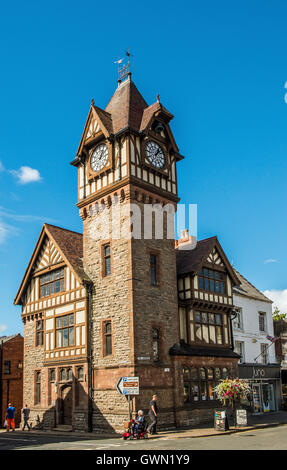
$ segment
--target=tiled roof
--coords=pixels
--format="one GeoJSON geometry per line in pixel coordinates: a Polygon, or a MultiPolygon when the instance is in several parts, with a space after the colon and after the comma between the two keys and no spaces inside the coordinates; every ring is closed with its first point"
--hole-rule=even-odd
{"type": "Polygon", "coordinates": [[[177,274],[183,274],[192,273],[197,271],[204,258],[209,254],[215,243],[217,239],[216,235],[215,237],[208,238],[197,242],[197,244],[195,248],[191,250],[176,250],[177,266],[177,274]]]}
{"type": "Polygon", "coordinates": [[[16,334],[8,336],[0,336],[0,345],[2,342],[5,343],[18,336],[21,336],[21,334],[17,333],[19,334],[16,334]]]}
{"type": "Polygon", "coordinates": [[[233,288],[233,292],[236,296],[236,294],[241,295],[255,299],[271,303],[273,302],[268,298],[259,290],[253,285],[235,269],[233,268],[235,272],[241,283],[240,286],[234,286],[233,288]]]}
{"type": "Polygon", "coordinates": [[[234,284],[239,285],[240,283],[235,271],[229,262],[216,236],[209,238],[198,241],[195,248],[190,250],[186,249],[181,249],[179,244],[176,250],[177,268],[177,274],[181,274],[196,273],[200,270],[202,265],[205,261],[208,255],[212,250],[215,246],[218,251],[227,270],[234,284]]]}
{"type": "Polygon", "coordinates": [[[45,225],[48,231],[54,239],[58,245],[64,255],[67,259],[78,276],[83,280],[90,280],[88,276],[85,272],[83,265],[83,236],[81,233],[75,232],[57,226],[46,224],[45,225]]]}
{"type": "Polygon", "coordinates": [[[132,81],[129,79],[119,85],[107,106],[105,110],[107,112],[112,116],[113,130],[115,134],[124,129],[129,128],[133,130],[138,131],[140,127],[143,112],[148,106],[144,99],[132,81]]]}

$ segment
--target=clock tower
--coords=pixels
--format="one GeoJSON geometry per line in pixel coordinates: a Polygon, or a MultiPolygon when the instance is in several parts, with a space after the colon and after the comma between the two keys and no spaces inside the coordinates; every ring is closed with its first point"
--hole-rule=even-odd
{"type": "Polygon", "coordinates": [[[169,351],[172,345],[179,342],[179,334],[176,265],[173,228],[173,217],[178,201],[176,163],[183,158],[180,154],[170,127],[172,115],[161,103],[158,95],[156,102],[149,106],[139,92],[129,74],[118,81],[118,87],[105,109],[98,108],[92,101],[76,157],[71,164],[78,168],[78,206],[83,222],[83,266],[92,281],[89,304],[89,328],[90,394],[92,405],[92,427],[94,431],[120,430],[127,417],[127,399],[116,390],[116,383],[120,377],[139,376],[140,394],[132,398],[132,412],[141,409],[147,411],[152,396],[155,392],[159,398],[162,425],[174,425],[174,401],[175,373],[169,351]]]}

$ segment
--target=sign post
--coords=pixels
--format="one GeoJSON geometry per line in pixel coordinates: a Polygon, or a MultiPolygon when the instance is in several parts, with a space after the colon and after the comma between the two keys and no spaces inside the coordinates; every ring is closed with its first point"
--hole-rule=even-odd
{"type": "Polygon", "coordinates": [[[237,409],[236,412],[236,426],[239,427],[243,426],[241,427],[247,426],[247,411],[244,409],[237,409]]]}
{"type": "Polygon", "coordinates": [[[226,411],[215,411],[214,420],[214,426],[215,430],[221,431],[225,431],[229,430],[227,415],[226,411]]]}
{"type": "Polygon", "coordinates": [[[118,381],[116,385],[116,388],[120,394],[124,395],[128,398],[129,414],[129,419],[131,419],[131,413],[130,396],[133,395],[139,395],[139,377],[121,377],[118,381]]]}

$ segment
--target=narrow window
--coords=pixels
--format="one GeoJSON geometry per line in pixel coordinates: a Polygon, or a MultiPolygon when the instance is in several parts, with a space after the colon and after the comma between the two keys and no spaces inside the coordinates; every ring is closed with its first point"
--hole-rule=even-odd
{"type": "Polygon", "coordinates": [[[105,245],[103,249],[104,265],[104,276],[109,276],[111,273],[111,249],[110,244],[106,245],[105,245]]]}
{"type": "Polygon", "coordinates": [[[159,329],[155,328],[153,328],[152,331],[153,350],[153,362],[159,362],[159,329]]]}
{"type": "Polygon", "coordinates": [[[104,323],[104,355],[107,356],[112,354],[112,328],[111,321],[108,321],[104,323]]]}
{"type": "Polygon", "coordinates": [[[36,404],[40,404],[41,402],[41,372],[37,371],[39,372],[36,372],[36,404]]]}
{"type": "Polygon", "coordinates": [[[60,379],[61,381],[65,381],[67,380],[66,369],[61,369],[60,374],[60,379]]]}
{"type": "Polygon", "coordinates": [[[73,377],[72,369],[70,367],[67,372],[67,379],[68,381],[72,381],[73,377]]]}
{"type": "Polygon", "coordinates": [[[9,360],[4,360],[4,374],[11,374],[11,361],[9,360]]]}
{"type": "Polygon", "coordinates": [[[55,369],[51,369],[50,372],[50,382],[55,382],[55,369]]]}
{"type": "Polygon", "coordinates": [[[261,350],[261,356],[262,360],[261,358],[263,364],[267,364],[268,362],[268,350],[267,352],[268,345],[263,343],[262,342],[260,346],[261,350]]]}
{"type": "Polygon", "coordinates": [[[259,312],[259,331],[265,332],[266,330],[266,316],[264,312],[259,312]]]}
{"type": "Polygon", "coordinates": [[[44,320],[40,320],[36,321],[36,346],[42,346],[44,343],[44,320]]]}
{"type": "Polygon", "coordinates": [[[157,259],[156,255],[152,254],[150,256],[150,282],[152,286],[156,286],[157,284],[157,259]]]}
{"type": "Polygon", "coordinates": [[[84,377],[83,367],[78,367],[77,372],[77,377],[79,381],[82,381],[84,377]]]}

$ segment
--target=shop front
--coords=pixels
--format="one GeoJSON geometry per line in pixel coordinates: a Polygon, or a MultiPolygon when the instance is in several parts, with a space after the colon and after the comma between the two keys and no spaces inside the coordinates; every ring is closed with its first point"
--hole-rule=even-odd
{"type": "Polygon", "coordinates": [[[245,405],[253,414],[276,411],[281,408],[280,369],[280,365],[250,364],[238,364],[238,370],[239,378],[247,380],[252,391],[249,401],[246,401],[245,405]]]}

